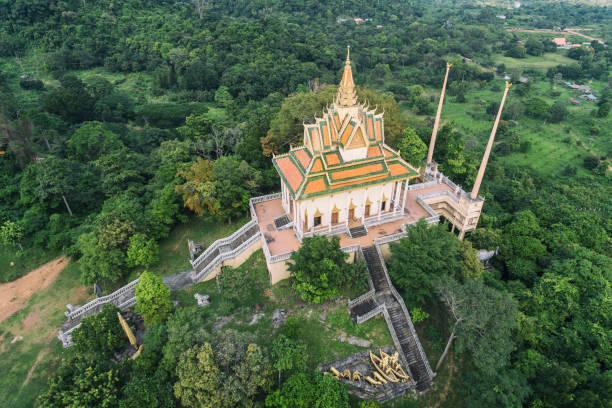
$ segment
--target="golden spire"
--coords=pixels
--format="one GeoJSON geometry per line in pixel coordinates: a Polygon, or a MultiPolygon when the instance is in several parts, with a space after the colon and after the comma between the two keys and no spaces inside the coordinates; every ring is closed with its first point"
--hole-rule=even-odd
{"type": "Polygon", "coordinates": [[[355,90],[355,86],[352,73],[350,58],[350,46],[347,46],[347,55],[344,69],[341,81],[338,90],[335,103],[342,107],[351,107],[357,105],[357,96],[355,90]]]}

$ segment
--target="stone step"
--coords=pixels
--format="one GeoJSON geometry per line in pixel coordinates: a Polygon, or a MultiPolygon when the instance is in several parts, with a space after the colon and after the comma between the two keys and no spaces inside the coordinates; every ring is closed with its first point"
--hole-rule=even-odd
{"type": "Polygon", "coordinates": [[[365,227],[363,226],[359,226],[357,227],[351,228],[349,229],[350,235],[352,238],[356,238],[364,236],[366,236],[368,233],[365,227]]]}

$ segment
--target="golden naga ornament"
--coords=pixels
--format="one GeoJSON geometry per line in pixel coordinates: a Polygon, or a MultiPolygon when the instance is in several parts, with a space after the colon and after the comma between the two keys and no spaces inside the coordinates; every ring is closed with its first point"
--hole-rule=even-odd
{"type": "Polygon", "coordinates": [[[376,370],[371,376],[364,375],[356,369],[351,376],[350,370],[346,369],[342,372],[332,366],[329,368],[329,372],[338,380],[344,378],[350,381],[357,381],[361,383],[362,379],[366,381],[374,387],[390,383],[408,382],[409,378],[399,361],[399,353],[396,351],[392,356],[379,349],[380,357],[370,352],[370,359],[376,370]]]}
{"type": "Polygon", "coordinates": [[[399,353],[396,351],[392,356],[379,349],[380,357],[370,352],[370,357],[371,361],[378,373],[374,372],[374,376],[376,379],[376,374],[380,374],[385,380],[394,383],[403,382],[407,382],[409,378],[399,362],[399,353]]]}

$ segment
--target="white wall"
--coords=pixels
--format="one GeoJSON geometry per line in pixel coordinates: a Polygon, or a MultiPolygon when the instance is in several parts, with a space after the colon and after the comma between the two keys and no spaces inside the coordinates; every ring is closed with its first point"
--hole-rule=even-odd
{"type": "Polygon", "coordinates": [[[308,230],[314,226],[314,215],[318,210],[322,215],[322,220],[321,225],[328,226],[331,221],[331,215],[334,205],[340,210],[339,217],[339,223],[343,223],[347,220],[349,208],[351,200],[355,206],[355,218],[361,219],[364,214],[366,202],[367,198],[371,201],[370,210],[370,216],[378,215],[380,209],[383,192],[387,201],[385,212],[390,210],[394,182],[387,182],[389,183],[375,185],[347,190],[333,194],[299,201],[300,213],[300,218],[304,217],[304,209],[306,209],[308,214],[308,230]]]}

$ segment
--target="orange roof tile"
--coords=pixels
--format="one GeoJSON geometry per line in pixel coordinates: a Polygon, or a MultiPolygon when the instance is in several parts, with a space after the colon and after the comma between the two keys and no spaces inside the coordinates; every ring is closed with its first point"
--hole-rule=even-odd
{"type": "Polygon", "coordinates": [[[313,128],[311,132],[312,138],[313,149],[316,151],[320,151],[321,149],[320,139],[319,136],[319,132],[317,128],[313,128]]]}
{"type": "Polygon", "coordinates": [[[380,149],[381,148],[377,145],[373,145],[375,146],[371,146],[368,148],[367,157],[370,158],[377,157],[382,155],[380,149]]]}
{"type": "Polygon", "coordinates": [[[326,186],[324,180],[320,178],[319,179],[313,180],[308,181],[304,190],[304,194],[310,194],[320,192],[326,190],[326,186]]]}
{"type": "Polygon", "coordinates": [[[392,176],[399,176],[401,175],[410,173],[410,170],[398,162],[399,163],[393,163],[388,165],[391,175],[392,176]]]}
{"type": "Polygon", "coordinates": [[[325,154],[325,158],[328,165],[335,165],[340,163],[339,157],[338,153],[334,151],[335,152],[332,152],[325,154]]]}
{"type": "Polygon", "coordinates": [[[310,163],[310,158],[308,154],[305,149],[301,149],[301,150],[294,151],[295,156],[296,156],[300,163],[304,168],[305,169],[307,169],[310,163]]]}
{"type": "Polygon", "coordinates": [[[323,134],[323,142],[325,146],[331,146],[331,142],[329,133],[328,128],[327,122],[324,122],[322,126],[323,134]]]}
{"type": "Polygon", "coordinates": [[[346,144],[354,128],[353,123],[351,122],[349,122],[346,127],[343,133],[340,141],[342,145],[346,144]]]}
{"type": "Polygon", "coordinates": [[[391,157],[395,155],[392,152],[385,148],[384,150],[383,148],[385,157],[391,157]]]}
{"type": "Polygon", "coordinates": [[[303,181],[303,176],[301,175],[299,170],[295,164],[288,156],[280,158],[276,159],[276,163],[282,174],[289,184],[291,188],[295,193],[303,181]]]}
{"type": "Polygon", "coordinates": [[[373,176],[366,179],[362,179],[354,180],[349,182],[341,183],[334,184],[331,188],[332,190],[342,188],[350,185],[361,184],[374,181],[388,177],[387,176],[387,174],[381,174],[379,175],[373,176]]]}
{"type": "Polygon", "coordinates": [[[379,172],[383,170],[383,167],[381,163],[377,163],[358,167],[352,169],[342,170],[331,173],[332,180],[338,180],[355,177],[362,176],[371,173],[379,172]]]}
{"type": "Polygon", "coordinates": [[[339,119],[339,116],[336,112],[335,114],[334,112],[333,117],[335,123],[335,127],[339,130],[341,126],[339,119]]]}
{"type": "Polygon", "coordinates": [[[382,133],[381,120],[376,120],[376,140],[382,141],[382,133]]]}
{"type": "Polygon", "coordinates": [[[318,172],[323,170],[323,167],[321,159],[317,157],[312,167],[311,172],[318,172]]]}
{"type": "Polygon", "coordinates": [[[367,123],[368,137],[372,140],[376,140],[373,128],[373,118],[368,115],[367,119],[367,123]]]}

